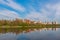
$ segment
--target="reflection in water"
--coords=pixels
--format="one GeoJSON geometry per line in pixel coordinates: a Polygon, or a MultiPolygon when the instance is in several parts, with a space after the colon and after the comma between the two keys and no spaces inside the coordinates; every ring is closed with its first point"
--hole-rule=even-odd
{"type": "MultiPolygon", "coordinates": [[[[0,28],[0,33],[8,33],[9,32],[15,33],[18,34],[24,32],[27,33],[27,32],[32,32],[32,31],[41,31],[44,30],[44,31],[52,30],[52,31],[56,31],[57,30],[57,28],[39,28],[39,29],[25,29],[25,30],[22,30],[22,29],[17,29],[17,28],[8,28],[8,29],[5,29],[5,28],[0,28]]],[[[59,28],[58,29],[59,29],[59,28]]]]}
{"type": "Polygon", "coordinates": [[[6,33],[4,34],[0,33],[0,40],[16,40],[16,34],[14,33],[6,33]]]}
{"type": "Polygon", "coordinates": [[[46,28],[34,29],[24,29],[26,30],[19,29],[15,29],[11,28],[13,29],[0,29],[0,40],[60,40],[60,28],[46,28]]]}

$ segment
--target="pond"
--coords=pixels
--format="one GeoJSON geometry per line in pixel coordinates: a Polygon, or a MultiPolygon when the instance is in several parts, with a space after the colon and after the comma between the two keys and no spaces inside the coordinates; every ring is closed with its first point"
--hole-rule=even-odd
{"type": "Polygon", "coordinates": [[[42,28],[38,29],[32,29],[24,30],[20,31],[22,30],[12,29],[14,30],[10,29],[8,30],[4,29],[0,29],[0,40],[60,40],[60,28],[42,28]]]}

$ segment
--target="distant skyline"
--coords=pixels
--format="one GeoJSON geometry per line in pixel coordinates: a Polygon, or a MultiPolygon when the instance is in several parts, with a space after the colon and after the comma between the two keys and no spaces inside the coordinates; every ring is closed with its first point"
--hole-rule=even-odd
{"type": "Polygon", "coordinates": [[[51,22],[52,21],[56,21],[60,23],[60,0],[0,0],[0,19],[13,19],[17,18],[26,19],[32,20],[39,21],[39,20],[43,22],[47,21],[51,22]]]}

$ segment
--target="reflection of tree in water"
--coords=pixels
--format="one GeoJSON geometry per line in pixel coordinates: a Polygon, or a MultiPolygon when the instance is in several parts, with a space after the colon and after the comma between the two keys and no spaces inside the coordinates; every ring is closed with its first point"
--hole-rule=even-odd
{"type": "Polygon", "coordinates": [[[24,29],[16,28],[0,28],[0,33],[5,33],[12,32],[17,34],[22,33],[26,33],[34,31],[42,31],[42,30],[46,31],[51,30],[56,31],[56,28],[39,28],[35,29],[37,28],[31,29],[33,28],[26,29],[22,30],[24,29]]]}

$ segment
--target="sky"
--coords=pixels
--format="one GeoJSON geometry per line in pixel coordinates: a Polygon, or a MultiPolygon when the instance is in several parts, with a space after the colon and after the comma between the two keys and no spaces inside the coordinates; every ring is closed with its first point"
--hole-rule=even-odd
{"type": "Polygon", "coordinates": [[[24,19],[34,20],[36,21],[49,22],[56,21],[60,23],[60,17],[59,19],[60,15],[60,0],[0,0],[0,19],[17,19],[15,18],[24,19]]]}

